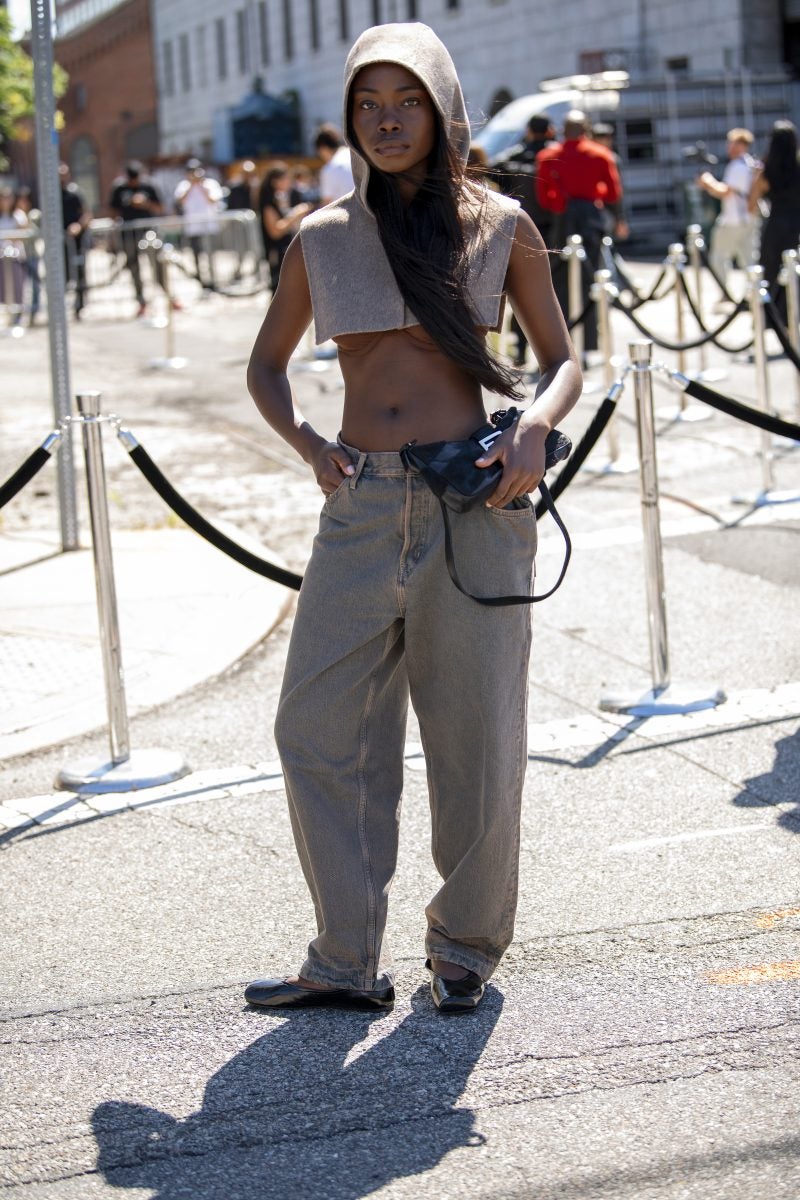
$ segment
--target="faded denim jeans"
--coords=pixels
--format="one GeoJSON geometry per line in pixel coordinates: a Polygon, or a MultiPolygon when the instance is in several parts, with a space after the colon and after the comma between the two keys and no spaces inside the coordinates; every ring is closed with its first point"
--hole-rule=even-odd
{"type": "MultiPolygon", "coordinates": [[[[420,475],[407,473],[397,453],[363,453],[346,446],[357,468],[324,503],[318,532],[299,597],[275,729],[297,849],[315,907],[318,931],[300,973],[319,983],[364,989],[386,986],[392,978],[383,944],[389,892],[396,866],[408,698],[418,718],[426,761],[432,820],[432,852],[443,885],[427,905],[426,953],[489,977],[512,939],[518,887],[520,802],[527,756],[526,715],[530,606],[484,607],[458,592],[445,567],[443,522],[438,502],[420,475]]],[[[529,593],[536,542],[536,517],[527,499],[524,507],[499,510],[480,507],[452,518],[455,557],[463,585],[478,595],[529,593]]]]}

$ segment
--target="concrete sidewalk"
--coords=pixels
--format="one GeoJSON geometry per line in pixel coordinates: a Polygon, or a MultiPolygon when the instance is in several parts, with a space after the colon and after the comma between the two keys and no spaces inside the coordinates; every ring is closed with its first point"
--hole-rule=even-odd
{"type": "MultiPolygon", "coordinates": [[[[161,530],[120,531],[113,534],[113,553],[127,703],[130,716],[165,702],[225,670],[261,641],[293,606],[294,593],[243,568],[189,530],[170,528],[161,530]]],[[[56,536],[0,534],[0,679],[0,759],[25,754],[100,727],[107,719],[92,553],[90,547],[62,554],[56,536]]]]}

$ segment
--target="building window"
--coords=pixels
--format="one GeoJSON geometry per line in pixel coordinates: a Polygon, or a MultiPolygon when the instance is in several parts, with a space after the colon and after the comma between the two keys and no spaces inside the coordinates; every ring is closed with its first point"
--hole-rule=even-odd
{"type": "Polygon", "coordinates": [[[381,7],[380,0],[372,0],[372,24],[377,25],[381,23],[381,7]]]}
{"type": "Polygon", "coordinates": [[[262,65],[268,65],[270,61],[269,46],[268,14],[266,0],[260,0],[258,7],[258,23],[259,39],[260,57],[262,65]]]}
{"type": "Polygon", "coordinates": [[[226,26],[224,18],[219,18],[215,20],[216,43],[217,69],[218,80],[223,80],[227,79],[228,71],[228,67],[226,26]]]}
{"type": "Polygon", "coordinates": [[[320,47],[320,34],[319,19],[318,0],[309,0],[309,15],[311,44],[312,50],[317,51],[320,47]]]}
{"type": "Polygon", "coordinates": [[[688,57],[684,56],[666,58],[664,64],[667,71],[679,74],[688,74],[690,66],[690,61],[688,57]]]}
{"type": "Polygon", "coordinates": [[[342,40],[349,41],[349,21],[348,0],[339,0],[339,35],[342,40]]]}
{"type": "Polygon", "coordinates": [[[294,55],[294,47],[291,0],[283,0],[284,47],[284,57],[287,61],[292,59],[294,55]]]}
{"type": "Polygon", "coordinates": [[[446,0],[446,6],[447,10],[457,10],[460,6],[460,0],[446,0]]]}
{"type": "Polygon", "coordinates": [[[245,9],[240,9],[236,13],[237,49],[239,74],[245,74],[249,69],[249,45],[247,33],[247,15],[245,9]]]}
{"type": "Polygon", "coordinates": [[[191,76],[190,55],[189,38],[188,34],[181,34],[179,38],[178,47],[179,64],[181,88],[183,92],[189,92],[191,89],[191,76]]]}
{"type": "Polygon", "coordinates": [[[171,98],[175,92],[175,74],[173,45],[171,41],[165,41],[162,48],[163,58],[163,73],[164,95],[171,98]]]}
{"type": "Polygon", "coordinates": [[[418,9],[417,0],[407,0],[407,20],[416,20],[418,16],[418,9]]]}
{"type": "Polygon", "coordinates": [[[195,58],[197,70],[197,81],[199,89],[208,87],[208,70],[207,49],[206,26],[202,25],[195,30],[195,47],[196,51],[195,58]]]}
{"type": "Polygon", "coordinates": [[[655,145],[652,119],[639,119],[624,121],[625,137],[627,152],[626,156],[628,161],[646,161],[655,159],[655,145]]]}

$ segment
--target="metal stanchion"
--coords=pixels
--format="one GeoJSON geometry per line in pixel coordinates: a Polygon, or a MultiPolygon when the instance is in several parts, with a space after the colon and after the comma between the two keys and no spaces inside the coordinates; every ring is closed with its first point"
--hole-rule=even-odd
{"type": "MultiPolygon", "coordinates": [[[[705,325],[703,299],[703,272],[702,251],[706,248],[700,225],[694,224],[687,227],[687,253],[695,283],[695,302],[698,315],[702,323],[705,325]]],[[[707,368],[707,346],[703,343],[698,349],[698,370],[688,372],[688,377],[707,384],[723,381],[728,373],[722,368],[707,368]]],[[[705,415],[709,418],[711,414],[706,411],[705,415]]],[[[698,415],[694,420],[701,419],[698,415]]],[[[702,406],[697,411],[702,412],[702,406]]]]}
{"type": "MultiPolygon", "coordinates": [[[[583,283],[583,273],[586,256],[581,235],[575,234],[570,236],[560,255],[567,262],[567,302],[568,320],[572,322],[577,320],[584,308],[583,283]]],[[[572,327],[570,334],[579,364],[583,364],[585,357],[585,338],[583,322],[579,322],[572,327]]],[[[593,381],[583,380],[583,395],[600,391],[600,385],[593,381]]]]}
{"type": "MultiPolygon", "coordinates": [[[[591,297],[597,308],[598,332],[599,347],[603,356],[604,389],[607,395],[617,378],[620,363],[616,361],[613,352],[613,340],[611,320],[611,302],[620,294],[612,281],[612,272],[606,269],[596,271],[591,289],[591,297]]],[[[631,455],[622,455],[620,451],[616,413],[611,418],[607,426],[609,459],[601,468],[594,468],[588,464],[583,468],[591,473],[604,474],[620,474],[634,472],[638,467],[638,461],[631,455]]]]}
{"type": "MultiPolygon", "coordinates": [[[[575,234],[570,237],[561,255],[567,260],[568,281],[568,317],[571,323],[579,317],[583,309],[582,272],[586,256],[580,235],[575,234]]],[[[585,338],[582,322],[575,325],[570,333],[579,363],[583,361],[585,338]]]]}
{"type": "Polygon", "coordinates": [[[56,776],[55,787],[79,793],[99,793],[135,790],[160,785],[182,777],[189,770],[182,756],[175,752],[152,749],[130,753],[128,720],[106,492],[99,393],[84,393],[76,396],[82,430],[93,549],[98,615],[109,730],[110,760],[81,759],[64,767],[56,776]]]}
{"type": "Polygon", "coordinates": [[[648,341],[635,341],[628,346],[634,377],[639,455],[644,557],[652,685],[649,689],[602,696],[599,705],[605,711],[623,712],[638,716],[652,716],[688,712],[713,707],[724,701],[725,695],[717,686],[672,683],[670,673],[662,547],[660,527],[658,482],[651,368],[652,343],[648,341]]]}
{"type": "MultiPolygon", "coordinates": [[[[800,268],[798,264],[798,252],[793,249],[783,250],[782,257],[782,268],[779,278],[779,283],[785,288],[788,330],[791,343],[795,351],[800,355],[800,284],[798,280],[798,272],[800,268]]],[[[800,421],[800,372],[795,371],[795,403],[797,418],[800,421]]]]}
{"type": "MultiPolygon", "coordinates": [[[[686,265],[686,260],[683,244],[674,242],[668,249],[667,262],[675,273],[675,305],[676,342],[681,343],[685,342],[684,297],[681,282],[686,265]]],[[[689,405],[686,396],[682,393],[677,407],[659,409],[658,415],[660,419],[676,422],[692,423],[708,419],[711,415],[706,407],[699,405],[689,405]]],[[[677,355],[677,371],[686,376],[686,350],[678,350],[677,355]]]]}
{"type": "MultiPolygon", "coordinates": [[[[754,335],[753,349],[754,353],[756,381],[756,406],[766,413],[771,412],[770,387],[765,344],[765,326],[764,307],[769,298],[763,275],[763,268],[758,264],[747,269],[747,296],[750,306],[754,335]]],[[[753,495],[737,495],[732,498],[733,502],[757,508],[775,504],[796,502],[800,497],[800,491],[779,491],[775,489],[772,436],[767,430],[760,430],[760,455],[762,487],[760,492],[753,495]]]]}
{"type": "Polygon", "coordinates": [[[166,302],[166,316],[157,324],[165,329],[165,356],[153,359],[148,362],[148,367],[153,370],[181,370],[188,365],[188,359],[175,354],[174,309],[170,276],[170,270],[174,260],[175,252],[171,245],[163,242],[153,233],[148,233],[140,246],[151,254],[154,276],[157,280],[161,274],[166,302]]]}

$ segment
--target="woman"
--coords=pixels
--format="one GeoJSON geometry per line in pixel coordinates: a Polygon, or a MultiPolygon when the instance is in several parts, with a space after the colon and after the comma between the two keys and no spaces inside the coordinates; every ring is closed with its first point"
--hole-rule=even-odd
{"type": "Polygon", "coordinates": [[[21,325],[23,310],[24,269],[25,240],[21,234],[27,224],[26,216],[17,206],[13,190],[3,185],[0,189],[0,306],[4,306],[8,314],[10,326],[17,327],[21,325]]]}
{"type": "Polygon", "coordinates": [[[300,203],[290,208],[287,199],[291,183],[288,166],[284,163],[277,163],[267,173],[262,184],[259,200],[266,261],[269,267],[271,289],[274,295],[277,288],[282,262],[289,245],[302,219],[312,208],[308,203],[300,203]]]}
{"type": "Polygon", "coordinates": [[[390,1009],[395,995],[383,941],[388,893],[395,867],[408,693],[419,720],[427,763],[435,863],[444,883],[428,906],[426,947],[434,1001],[442,1013],[474,1009],[512,936],[517,887],[520,800],[525,766],[529,606],[486,608],[456,591],[445,569],[442,520],[436,499],[419,474],[406,473],[398,452],[407,443],[466,438],[486,420],[480,386],[509,399],[516,396],[516,379],[489,355],[483,334],[501,321],[503,291],[507,291],[542,365],[536,403],[477,460],[482,467],[501,462],[503,475],[488,503],[458,516],[455,535],[459,570],[475,590],[529,591],[536,540],[535,518],[528,494],[543,477],[545,435],[570,411],[580,392],[580,375],[552,289],[544,242],[516,203],[465,180],[469,130],[460,87],[448,51],[427,26],[412,22],[367,29],[350,52],[345,71],[345,115],[356,186],[354,191],[308,217],[286,254],[279,287],[254,346],[248,377],[251,394],[264,417],[309,464],[326,499],[298,604],[276,727],[295,841],[316,910],[318,934],[297,977],[252,982],[244,994],[250,1003],[272,1007],[331,1003],[390,1009]],[[337,339],[345,388],[342,432],[335,443],[316,433],[293,404],[285,368],[313,313],[317,340],[337,339]]]}
{"type": "Polygon", "coordinates": [[[782,252],[786,249],[797,249],[800,238],[800,169],[796,128],[790,121],[775,121],[763,167],[756,172],[751,188],[748,205],[749,211],[756,215],[765,200],[769,202],[769,214],[762,227],[760,260],[764,271],[764,279],[771,296],[776,301],[782,320],[786,323],[786,302],[783,290],[778,288],[777,281],[782,264],[782,252]]]}

